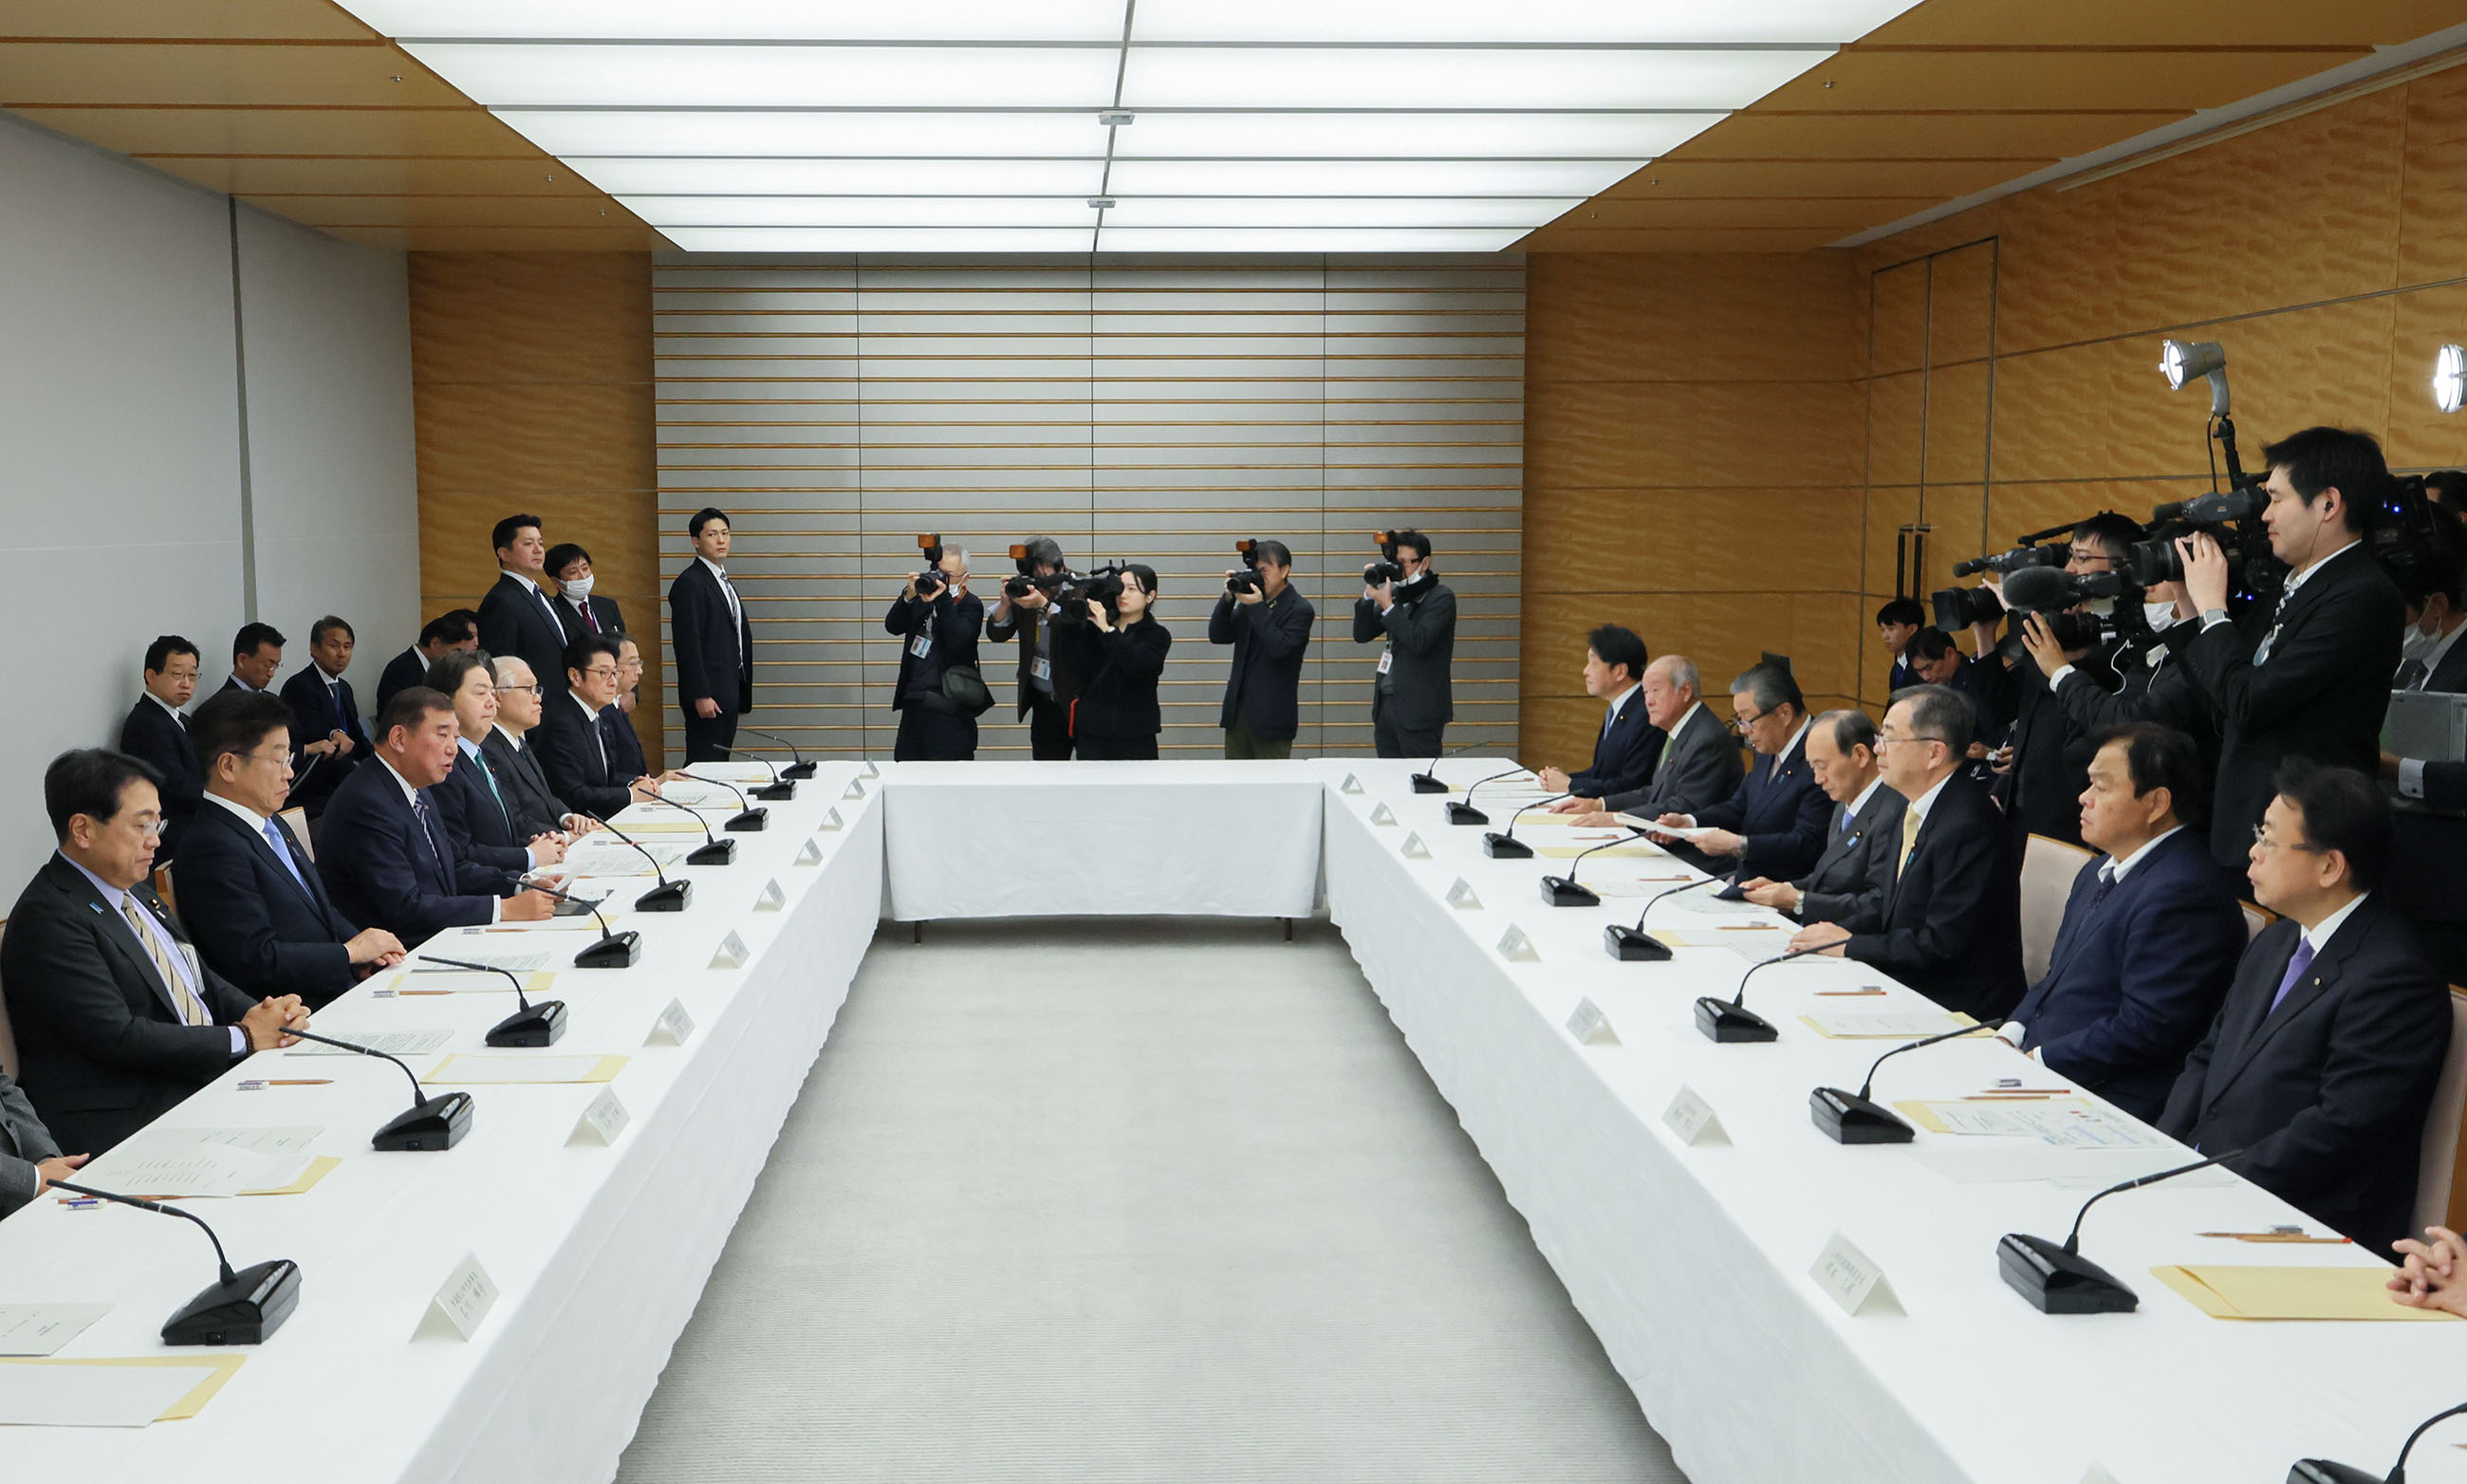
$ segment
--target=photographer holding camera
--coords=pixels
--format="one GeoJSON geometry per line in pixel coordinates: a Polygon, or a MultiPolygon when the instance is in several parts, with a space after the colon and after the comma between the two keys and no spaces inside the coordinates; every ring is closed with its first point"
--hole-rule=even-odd
{"type": "Polygon", "coordinates": [[[1364,569],[1365,591],[1353,609],[1353,638],[1358,644],[1386,640],[1376,667],[1372,710],[1374,749],[1378,756],[1388,758],[1435,756],[1442,750],[1444,727],[1453,717],[1450,673],[1456,622],[1456,598],[1432,569],[1430,538],[1416,530],[1379,532],[1382,560],[1364,569]]]}
{"type": "Polygon", "coordinates": [[[2223,740],[2211,832],[2212,855],[2230,869],[2246,862],[2255,827],[2275,794],[2272,776],[2291,757],[2374,774],[2391,678],[2400,661],[2404,605],[2399,590],[2362,546],[2367,510],[2378,505],[2394,485],[2378,444],[2364,433],[2316,426],[2265,447],[2267,505],[2260,513],[2273,556],[2291,570],[2275,604],[2255,600],[2237,622],[2227,613],[2231,582],[2229,559],[2214,535],[2201,529],[2176,542],[2189,600],[2200,615],[2197,631],[2184,641],[2182,625],[2169,638],[2216,718],[2223,740]]]}
{"type": "Polygon", "coordinates": [[[1018,574],[1006,580],[995,609],[985,621],[985,636],[987,642],[1001,643],[1018,637],[1018,716],[1029,721],[1031,757],[1037,760],[1068,760],[1073,754],[1069,707],[1075,690],[1054,664],[1052,639],[1052,594],[1069,574],[1062,548],[1050,537],[1038,536],[1011,550],[1018,574]]]}
{"type": "Polygon", "coordinates": [[[977,716],[990,705],[977,663],[977,635],[984,617],[983,602],[967,591],[967,554],[962,548],[944,548],[936,536],[918,541],[929,566],[910,578],[884,617],[884,629],[903,641],[893,707],[900,717],[894,747],[894,760],[972,760],[978,741],[977,716]]]}
{"type": "Polygon", "coordinates": [[[1299,726],[1299,684],[1316,615],[1308,599],[1290,586],[1291,551],[1281,541],[1248,539],[1236,544],[1246,568],[1227,571],[1225,588],[1210,617],[1209,642],[1233,645],[1234,655],[1219,719],[1225,733],[1224,755],[1230,759],[1288,759],[1299,726]]]}
{"type": "MultiPolygon", "coordinates": [[[[2025,620],[2021,640],[2036,665],[2047,674],[2049,688],[2077,731],[2092,735],[2130,723],[2150,722],[2180,731],[2193,739],[2205,777],[2216,776],[2220,742],[2206,701],[2184,663],[2172,663],[2167,632],[2195,616],[2179,577],[2145,584],[2141,592],[2141,620],[2104,656],[2116,685],[2110,689],[2105,675],[2089,674],[2071,665],[2047,623],[2025,620]]],[[[2191,528],[2174,524],[2151,528],[2151,540],[2169,545],[2191,528]]]]}
{"type": "Polygon", "coordinates": [[[1055,656],[1080,680],[1076,697],[1071,704],[1071,735],[1082,760],[1156,759],[1161,723],[1158,685],[1171,643],[1171,636],[1154,618],[1152,608],[1158,585],[1153,568],[1130,563],[1115,573],[1103,568],[1081,587],[1068,585],[1057,595],[1056,604],[1067,604],[1076,593],[1085,613],[1056,608],[1055,656]]]}

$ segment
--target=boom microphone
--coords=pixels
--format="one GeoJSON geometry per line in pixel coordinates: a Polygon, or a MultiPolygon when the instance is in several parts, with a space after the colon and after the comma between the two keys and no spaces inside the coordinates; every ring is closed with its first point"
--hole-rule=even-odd
{"type": "Polygon", "coordinates": [[[1455,825],[1478,825],[1489,822],[1488,816],[1474,808],[1471,801],[1475,790],[1486,783],[1525,774],[1528,771],[1517,766],[1478,780],[1467,787],[1463,800],[1451,800],[1446,806],[1449,822],[1455,825]]]}
{"type": "Polygon", "coordinates": [[[1632,831],[1629,836],[1606,841],[1581,851],[1572,859],[1566,876],[1544,875],[1539,883],[1543,900],[1552,907],[1588,907],[1599,905],[1600,899],[1597,893],[1581,886],[1576,879],[1576,870],[1582,860],[1594,853],[1626,843],[1638,832],[1632,831]]]}
{"type": "Polygon", "coordinates": [[[1666,888],[1646,901],[1634,927],[1613,924],[1605,929],[1605,947],[1610,956],[1621,961],[1667,961],[1674,955],[1671,947],[1642,931],[1642,925],[1652,906],[1665,897],[1718,884],[1728,879],[1721,876],[1710,876],[1679,887],[1666,888]]]}
{"type": "Polygon", "coordinates": [[[220,1279],[200,1292],[163,1325],[161,1336],[167,1345],[258,1344],[276,1331],[297,1307],[300,1285],[300,1267],[290,1259],[268,1260],[235,1272],[214,1229],[194,1213],[169,1204],[55,1179],[51,1187],[192,1222],[206,1233],[215,1248],[220,1279]]]}
{"type": "Polygon", "coordinates": [[[2080,1208],[2067,1239],[2061,1246],[2028,1234],[2007,1233],[1998,1244],[1999,1270],[2004,1281],[2043,1313],[2069,1314],[2129,1312],[2138,1307],[2138,1295],[2113,1275],[2078,1254],[2080,1228],[2090,1207],[2108,1197],[2236,1159],[2249,1151],[2239,1150],[2121,1182],[2095,1193],[2080,1208]]]}
{"type": "Polygon", "coordinates": [[[770,781],[753,791],[753,797],[767,800],[786,800],[794,798],[795,786],[793,782],[783,781],[779,769],[764,759],[748,751],[714,743],[733,756],[741,755],[748,757],[765,768],[770,781]]]}
{"type": "Polygon", "coordinates": [[[1992,1027],[1980,1022],[1900,1045],[1877,1057],[1857,1094],[1835,1088],[1820,1087],[1810,1094],[1811,1116],[1817,1127],[1840,1144],[1909,1143],[1915,1134],[1910,1124],[1869,1098],[1876,1071],[1883,1062],[1902,1053],[1950,1040],[1970,1036],[1992,1027]]]}
{"type": "Polygon", "coordinates": [[[562,1001],[546,1001],[536,1005],[529,1001],[518,974],[498,966],[424,955],[423,960],[467,971],[503,974],[512,985],[518,998],[518,1012],[504,1019],[487,1033],[486,1044],[493,1047],[541,1047],[554,1044],[562,1034],[568,1014],[562,1001]]]}
{"type": "Polygon", "coordinates": [[[1529,859],[1532,854],[1531,845],[1514,840],[1514,831],[1523,815],[1573,796],[1573,793],[1564,793],[1521,807],[1512,813],[1506,832],[1485,832],[1483,848],[1486,856],[1502,859],[1529,859]]]}
{"type": "Polygon", "coordinates": [[[396,1056],[370,1047],[300,1028],[284,1027],[287,1034],[362,1055],[381,1058],[396,1065],[412,1083],[417,1104],[382,1126],[373,1138],[373,1147],[381,1151],[446,1150],[461,1140],[470,1126],[474,1102],[471,1093],[461,1090],[432,1097],[424,1093],[415,1073],[396,1056]]]}
{"type": "Polygon", "coordinates": [[[588,907],[600,928],[602,938],[577,953],[573,963],[578,968],[603,968],[620,969],[631,966],[639,959],[641,936],[639,931],[629,930],[622,933],[613,933],[597,904],[555,888],[534,885],[532,888],[561,901],[575,902],[588,907]]]}
{"type": "Polygon", "coordinates": [[[698,812],[668,799],[646,780],[634,785],[654,799],[686,813],[705,832],[707,843],[688,854],[687,863],[696,865],[721,865],[733,862],[736,851],[736,841],[718,839],[698,812]]]}
{"type": "Polygon", "coordinates": [[[814,776],[817,765],[813,762],[803,759],[796,744],[786,737],[740,724],[736,730],[780,743],[788,748],[794,760],[788,768],[780,771],[780,776],[786,779],[805,779],[814,776]]]}
{"type": "Polygon", "coordinates": [[[1713,997],[1701,997],[1695,1003],[1695,1022],[1701,1033],[1718,1043],[1760,1043],[1777,1041],[1778,1031],[1765,1019],[1743,1006],[1747,980],[1761,969],[1786,960],[1823,952],[1826,945],[1795,950],[1754,963],[1743,976],[1733,999],[1726,1001],[1713,997]]]}
{"type": "Polygon", "coordinates": [[[1424,771],[1412,775],[1410,780],[1415,794],[1445,794],[1454,792],[1452,787],[1437,777],[1433,771],[1438,761],[1472,752],[1500,745],[1494,741],[1485,739],[1460,748],[1436,754],[1424,771]]]}
{"type": "Polygon", "coordinates": [[[743,791],[724,780],[693,775],[689,772],[682,776],[695,781],[724,787],[736,797],[740,806],[740,813],[726,823],[725,828],[732,832],[749,832],[759,831],[767,827],[767,809],[750,806],[743,791]]]}
{"type": "Polygon", "coordinates": [[[590,816],[622,842],[636,850],[653,866],[660,885],[636,899],[635,911],[648,912],[681,912],[690,901],[691,882],[686,879],[669,882],[656,857],[645,846],[604,817],[590,816]]]}
{"type": "Polygon", "coordinates": [[[2407,1438],[2396,1462],[2387,1475],[2374,1474],[2365,1470],[2323,1459],[2302,1459],[2294,1466],[2287,1476],[2287,1484],[2405,1484],[2407,1460],[2412,1449],[2423,1434],[2437,1423],[2467,1412],[2467,1403],[2435,1414],[2417,1427],[2407,1438]]]}

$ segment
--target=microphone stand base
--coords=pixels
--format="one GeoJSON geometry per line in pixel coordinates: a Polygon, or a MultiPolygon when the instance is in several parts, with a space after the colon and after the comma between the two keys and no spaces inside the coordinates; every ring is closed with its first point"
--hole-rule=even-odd
{"type": "Polygon", "coordinates": [[[1412,775],[1410,781],[1415,794],[1444,794],[1453,792],[1454,788],[1428,773],[1412,775]]]}
{"type": "Polygon", "coordinates": [[[757,832],[767,828],[767,809],[758,807],[746,809],[732,819],[724,825],[724,830],[730,832],[757,832]]]}
{"type": "Polygon", "coordinates": [[[1770,1043],[1777,1040],[1777,1030],[1759,1015],[1729,1001],[1703,996],[1695,1001],[1694,1017],[1697,1027],[1707,1038],[1719,1043],[1770,1043]]]}
{"type": "Polygon", "coordinates": [[[1648,933],[1625,925],[1613,924],[1605,929],[1604,938],[1606,952],[1617,960],[1630,962],[1658,962],[1670,960],[1674,955],[1671,947],[1648,933]]]}
{"type": "Polygon", "coordinates": [[[689,880],[682,879],[672,882],[668,882],[645,892],[635,901],[635,911],[646,912],[674,912],[684,911],[690,900],[692,883],[689,880]]]}
{"type": "Polygon", "coordinates": [[[1999,1270],[2003,1281],[2043,1313],[2064,1315],[2131,1312],[2138,1308],[2138,1295],[2114,1275],[2058,1243],[2028,1234],[2007,1233],[1998,1244],[1999,1270]]]}
{"type": "Polygon", "coordinates": [[[567,1011],[563,1001],[538,1001],[507,1017],[486,1033],[486,1044],[492,1047],[536,1048],[553,1045],[560,1038],[566,1026],[567,1011]]]}
{"type": "Polygon", "coordinates": [[[575,967],[590,969],[620,969],[629,967],[640,958],[641,939],[639,932],[629,930],[624,932],[612,933],[579,951],[574,958],[575,967]]]}
{"type": "Polygon", "coordinates": [[[1821,1087],[1811,1092],[1810,1109],[1813,1124],[1839,1144],[1904,1144],[1912,1142],[1915,1132],[1910,1124],[1871,1099],[1836,1088],[1821,1087]]]}
{"type": "Polygon", "coordinates": [[[260,1343],[282,1326],[297,1306],[300,1285],[300,1268],[293,1260],[280,1258],[237,1270],[229,1282],[217,1282],[201,1291],[162,1327],[161,1337],[166,1345],[238,1345],[260,1343]]]}
{"type": "Polygon", "coordinates": [[[794,780],[810,779],[815,776],[817,765],[815,761],[798,761],[780,771],[781,778],[794,780]]]}
{"type": "Polygon", "coordinates": [[[795,783],[788,781],[780,781],[759,786],[750,792],[752,798],[768,801],[781,801],[793,799],[795,796],[795,783]]]}
{"type": "Polygon", "coordinates": [[[731,864],[736,857],[736,841],[721,839],[713,841],[691,851],[686,859],[688,864],[700,866],[731,864]]]}
{"type": "Polygon", "coordinates": [[[1446,805],[1448,822],[1453,825],[1466,826],[1486,824],[1491,821],[1487,814],[1463,801],[1452,800],[1446,805]]]}
{"type": "Polygon", "coordinates": [[[473,1098],[468,1092],[459,1091],[432,1097],[396,1116],[377,1131],[371,1143],[375,1150],[393,1152],[437,1151],[452,1148],[467,1133],[472,1119],[473,1098]]]}
{"type": "Polygon", "coordinates": [[[1540,879],[1541,897],[1552,908],[1595,907],[1601,903],[1598,894],[1575,882],[1573,878],[1546,875],[1540,879]]]}
{"type": "Polygon", "coordinates": [[[1491,831],[1484,836],[1483,849],[1485,856],[1496,859],[1530,859],[1534,853],[1531,846],[1505,834],[1491,831]]]}
{"type": "Polygon", "coordinates": [[[2375,1472],[2324,1459],[2302,1459],[2293,1466],[2287,1477],[2287,1484],[2387,1484],[2386,1476],[2375,1472]]]}

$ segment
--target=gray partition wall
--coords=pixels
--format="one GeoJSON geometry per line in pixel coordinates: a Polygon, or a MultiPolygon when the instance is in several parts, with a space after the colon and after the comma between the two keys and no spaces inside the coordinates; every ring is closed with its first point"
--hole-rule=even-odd
{"type": "MultiPolygon", "coordinates": [[[[1320,618],[1304,677],[1301,753],[1369,750],[1368,703],[1377,647],[1351,642],[1351,608],[1376,528],[1412,524],[1433,535],[1440,573],[1460,597],[1453,742],[1516,737],[1525,274],[1521,258],[966,260],[672,257],[655,266],[663,584],[690,558],[683,525],[705,504],[730,511],[737,546],[731,564],[757,637],[758,724],[825,753],[890,753],[897,646],[880,621],[929,532],[970,550],[973,590],[992,608],[1015,541],[1052,534],[1078,568],[1102,560],[1143,560],[1160,572],[1159,618],[1175,636],[1165,686],[1164,756],[1212,756],[1227,650],[1206,642],[1207,618],[1239,537],[1282,539],[1320,618]]],[[[983,650],[997,708],[985,718],[981,756],[1026,756],[1026,729],[1014,721],[1013,650],[983,650]]],[[[668,745],[682,755],[674,708],[668,745]]]]}

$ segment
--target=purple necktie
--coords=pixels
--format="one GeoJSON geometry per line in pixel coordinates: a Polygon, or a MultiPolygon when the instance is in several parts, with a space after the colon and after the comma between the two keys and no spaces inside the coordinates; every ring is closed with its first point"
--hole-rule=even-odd
{"type": "Polygon", "coordinates": [[[2299,946],[2291,958],[2265,1019],[2275,1011],[2307,970],[2314,957],[2314,947],[2309,937],[2299,939],[2299,946]]]}

